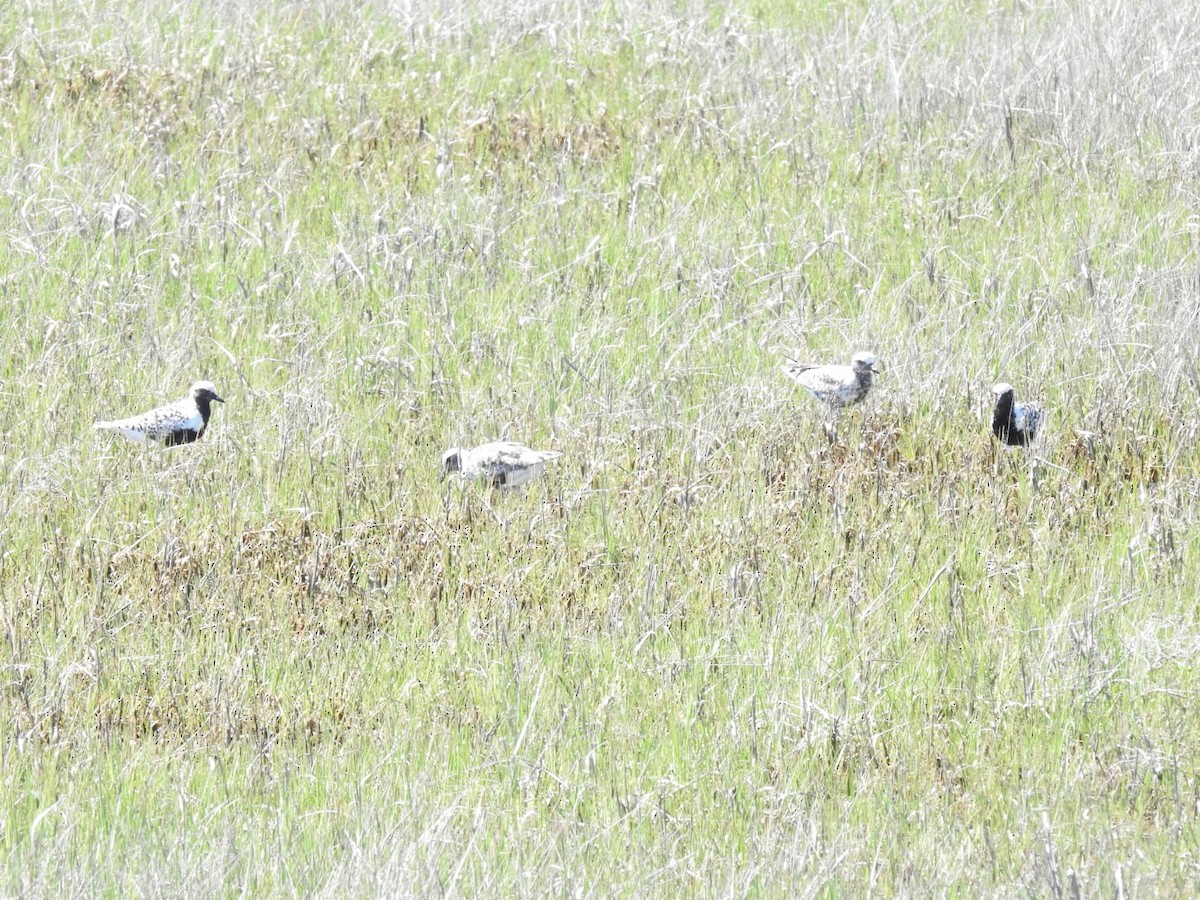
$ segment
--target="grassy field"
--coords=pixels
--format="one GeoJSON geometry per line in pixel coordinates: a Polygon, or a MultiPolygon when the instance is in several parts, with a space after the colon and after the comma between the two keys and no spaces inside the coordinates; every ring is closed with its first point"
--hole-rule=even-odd
{"type": "Polygon", "coordinates": [[[0,845],[4,895],[1084,896],[1163,897],[1200,891],[1200,609],[1200,202],[1200,10],[1181,2],[629,2],[416,0],[412,3],[35,0],[0,8],[0,845]],[[91,423],[173,399],[209,377],[227,400],[200,444],[158,453],[92,431],[91,423]],[[438,482],[441,451],[500,437],[564,453],[539,483],[512,495],[438,482]],[[876,389],[827,442],[821,408],[780,373],[784,357],[845,363],[860,348],[880,356],[876,389]],[[1004,379],[1051,412],[1038,454],[1002,451],[989,433],[991,383],[1004,379]]]}

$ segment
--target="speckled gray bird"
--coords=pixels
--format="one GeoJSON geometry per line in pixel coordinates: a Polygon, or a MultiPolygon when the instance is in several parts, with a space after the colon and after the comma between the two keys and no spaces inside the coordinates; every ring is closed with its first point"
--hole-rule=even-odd
{"type": "Polygon", "coordinates": [[[782,368],[787,375],[833,409],[839,409],[860,402],[868,393],[872,385],[876,358],[873,353],[861,351],[854,354],[850,365],[813,365],[790,362],[784,364],[782,368]]]}
{"type": "Polygon", "coordinates": [[[96,422],[94,428],[98,430],[117,432],[136,442],[146,444],[158,444],[168,447],[191,443],[200,439],[205,432],[212,412],[211,402],[225,402],[217,393],[214,384],[208,381],[197,381],[192,386],[187,396],[173,403],[159,407],[140,415],[118,420],[96,422]]]}
{"type": "Polygon", "coordinates": [[[557,458],[562,454],[552,451],[536,451],[515,442],[491,442],[472,448],[450,448],[442,457],[442,478],[455,473],[464,479],[485,481],[498,488],[514,488],[523,485],[540,474],[546,462],[557,458]]]}
{"type": "Polygon", "coordinates": [[[992,390],[996,398],[992,422],[992,431],[999,440],[1008,446],[1027,446],[1034,441],[1044,419],[1044,414],[1041,409],[1027,402],[1019,402],[1015,400],[1015,392],[1013,386],[1004,382],[996,384],[992,390]]]}

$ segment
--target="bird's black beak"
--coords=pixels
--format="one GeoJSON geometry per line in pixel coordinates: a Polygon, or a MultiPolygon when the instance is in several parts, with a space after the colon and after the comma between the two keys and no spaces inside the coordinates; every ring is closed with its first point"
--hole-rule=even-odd
{"type": "Polygon", "coordinates": [[[218,402],[225,403],[224,399],[220,397],[215,394],[213,394],[211,399],[216,401],[218,402]]]}

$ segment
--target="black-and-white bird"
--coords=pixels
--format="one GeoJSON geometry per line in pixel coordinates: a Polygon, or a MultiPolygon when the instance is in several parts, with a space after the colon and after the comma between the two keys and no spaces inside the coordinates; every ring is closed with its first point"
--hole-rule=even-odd
{"type": "Polygon", "coordinates": [[[860,402],[866,395],[872,386],[876,357],[871,352],[861,351],[854,354],[850,365],[812,365],[789,362],[782,365],[783,370],[788,376],[811,392],[819,399],[835,410],[860,402]]]}
{"type": "Polygon", "coordinates": [[[1016,401],[1014,388],[1010,384],[1002,382],[995,385],[992,390],[996,398],[992,421],[992,431],[1001,442],[1009,446],[1027,446],[1034,441],[1044,418],[1044,411],[1029,403],[1016,401]]]}
{"type": "Polygon", "coordinates": [[[96,422],[94,428],[98,430],[118,432],[133,441],[145,444],[159,444],[170,447],[193,442],[203,436],[210,418],[212,401],[225,402],[217,393],[214,385],[208,381],[198,381],[191,386],[188,396],[140,415],[118,420],[96,422]]]}
{"type": "Polygon", "coordinates": [[[533,450],[515,442],[490,442],[471,449],[463,448],[452,448],[443,455],[443,467],[441,477],[457,472],[462,479],[483,480],[498,488],[514,488],[522,485],[541,474],[545,463],[561,456],[559,452],[533,450]]]}

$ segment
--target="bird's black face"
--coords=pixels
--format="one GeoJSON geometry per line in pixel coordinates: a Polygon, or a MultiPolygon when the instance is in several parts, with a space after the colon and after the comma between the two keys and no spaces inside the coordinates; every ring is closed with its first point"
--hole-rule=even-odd
{"type": "Polygon", "coordinates": [[[449,474],[461,471],[461,461],[459,451],[455,450],[451,450],[444,455],[443,460],[443,468],[439,478],[443,479],[449,474]]]}
{"type": "Polygon", "coordinates": [[[860,356],[856,356],[852,361],[852,366],[855,371],[860,374],[871,373],[873,374],[879,372],[875,367],[876,359],[872,356],[868,357],[860,356]]]}
{"type": "Polygon", "coordinates": [[[192,385],[191,392],[191,396],[194,402],[201,405],[206,406],[212,401],[221,402],[225,402],[216,392],[215,387],[211,382],[205,381],[200,381],[192,385]]]}

